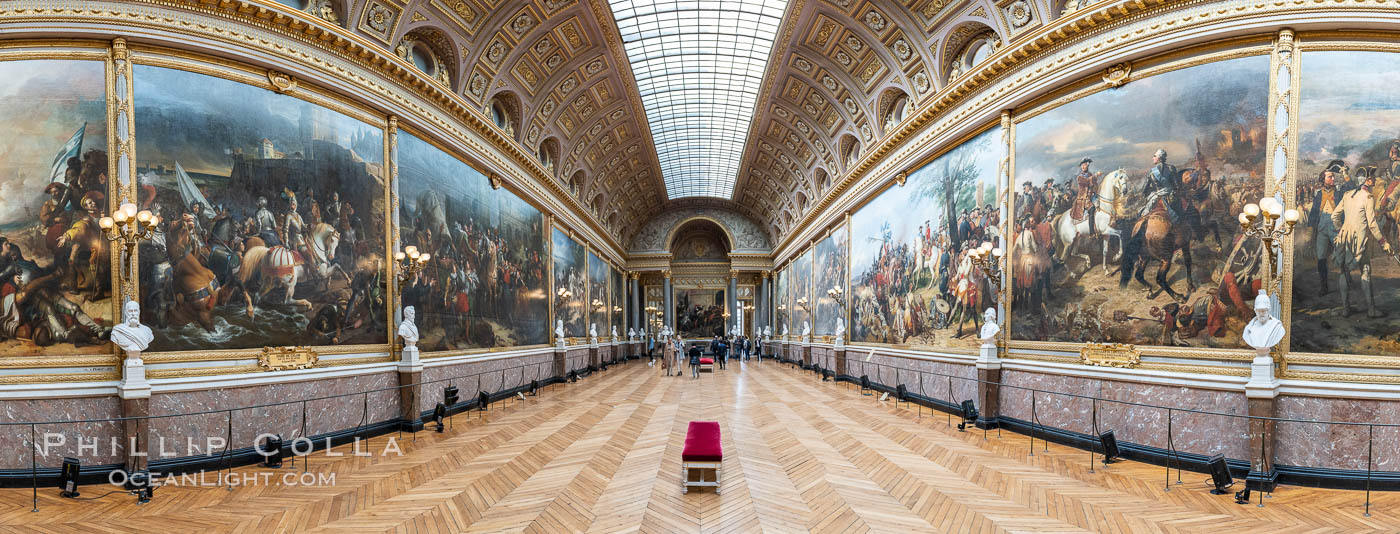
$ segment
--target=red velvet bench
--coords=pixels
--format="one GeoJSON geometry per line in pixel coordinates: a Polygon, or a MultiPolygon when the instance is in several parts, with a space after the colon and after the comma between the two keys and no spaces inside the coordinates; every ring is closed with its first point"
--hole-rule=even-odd
{"type": "Polygon", "coordinates": [[[700,372],[713,372],[714,366],[714,359],[706,357],[703,357],[699,359],[700,365],[700,372]]]}
{"type": "Polygon", "coordinates": [[[688,487],[714,487],[716,495],[720,493],[719,483],[722,460],[722,449],[719,423],[712,421],[690,421],[682,454],[683,493],[688,493],[688,487]],[[706,480],[706,472],[712,472],[711,480],[706,480]],[[692,481],[692,471],[695,476],[692,481]]]}

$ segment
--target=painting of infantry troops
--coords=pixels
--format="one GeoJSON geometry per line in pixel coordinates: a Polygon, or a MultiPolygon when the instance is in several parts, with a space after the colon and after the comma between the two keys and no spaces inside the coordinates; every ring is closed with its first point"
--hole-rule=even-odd
{"type": "Polygon", "coordinates": [[[1390,82],[1400,66],[1400,54],[1356,51],[1303,53],[1300,91],[1296,202],[1302,217],[1295,229],[1294,248],[1291,351],[1400,355],[1400,330],[1395,325],[1400,313],[1400,199],[1400,115],[1400,94],[1390,82]],[[1377,72],[1374,76],[1355,77],[1355,72],[1377,72]]]}
{"type": "Polygon", "coordinates": [[[835,335],[837,318],[844,318],[844,301],[847,290],[846,272],[847,268],[847,235],[845,227],[840,227],[829,236],[817,243],[814,256],[816,305],[813,331],[814,335],[835,335]],[[839,287],[842,293],[841,302],[829,296],[829,290],[839,287]]]}
{"type": "Polygon", "coordinates": [[[591,251],[588,251],[587,256],[588,283],[589,293],[590,327],[596,325],[598,337],[610,335],[609,323],[610,298],[608,291],[608,278],[609,266],[591,251]]]}
{"type": "Polygon", "coordinates": [[[103,353],[112,323],[111,250],[96,222],[109,211],[109,190],[104,63],[97,61],[27,60],[0,62],[0,114],[10,130],[0,146],[0,355],[17,356],[88,354],[103,353]]]}
{"type": "Polygon", "coordinates": [[[790,307],[788,311],[792,322],[791,326],[793,335],[800,335],[804,333],[802,327],[805,323],[810,328],[815,306],[812,287],[813,279],[812,264],[813,251],[809,248],[794,260],[790,266],[791,285],[790,307]]]}
{"type": "Polygon", "coordinates": [[[1150,346],[1241,347],[1240,335],[1261,282],[1260,248],[1256,239],[1242,239],[1237,215],[1245,204],[1258,201],[1263,191],[1269,58],[1256,56],[1220,61],[1135,80],[1122,87],[1097,92],[1017,123],[1015,133],[1014,215],[1011,226],[1012,336],[1019,340],[1075,342],[1119,342],[1150,346]]]}
{"type": "Polygon", "coordinates": [[[612,308],[611,317],[611,326],[616,328],[619,336],[626,336],[626,329],[624,326],[624,316],[628,307],[624,303],[624,297],[625,293],[624,284],[624,279],[622,273],[615,269],[611,269],[609,278],[610,282],[609,287],[609,293],[611,297],[611,304],[612,308]],[[622,311],[617,311],[620,307],[622,311]]]}
{"type": "Polygon", "coordinates": [[[139,273],[143,320],[158,332],[150,350],[244,349],[270,346],[386,343],[387,335],[384,150],[382,129],[309,102],[220,78],[160,67],[136,66],[134,75],[139,189],[137,207],[157,213],[164,222],[155,238],[141,244],[139,273]]]}
{"type": "Polygon", "coordinates": [[[911,174],[904,185],[887,190],[851,217],[851,340],[858,342],[922,345],[936,347],[973,347],[981,324],[981,311],[996,304],[996,290],[970,260],[970,252],[986,241],[997,242],[1001,223],[996,176],[1004,151],[999,127],[970,139],[911,174]]]}
{"type": "Polygon", "coordinates": [[[434,351],[543,344],[548,342],[548,305],[545,272],[546,263],[542,213],[509,191],[492,189],[486,176],[457,158],[406,132],[398,133],[399,196],[399,223],[401,244],[432,254],[427,266],[403,285],[402,304],[416,308],[420,350],[434,351]]]}
{"type": "Polygon", "coordinates": [[[724,334],[725,325],[724,313],[726,298],[726,290],[704,289],[688,289],[676,291],[676,328],[682,337],[691,338],[706,338],[724,334]]]}
{"type": "Polygon", "coordinates": [[[790,291],[790,273],[791,267],[787,267],[778,272],[775,276],[773,295],[775,299],[773,335],[791,334],[796,333],[791,331],[792,326],[790,322],[791,318],[790,312],[792,305],[790,291]],[[784,330],[785,326],[788,330],[784,330]]]}
{"type": "Polygon", "coordinates": [[[552,249],[553,275],[552,294],[555,318],[563,321],[564,333],[565,337],[584,337],[587,332],[585,306],[587,275],[586,252],[584,247],[557,228],[552,231],[552,249]]]}

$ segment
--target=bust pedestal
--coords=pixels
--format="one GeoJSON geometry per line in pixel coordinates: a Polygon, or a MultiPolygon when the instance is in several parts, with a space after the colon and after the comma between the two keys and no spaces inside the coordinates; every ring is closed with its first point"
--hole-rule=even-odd
{"type": "Polygon", "coordinates": [[[119,398],[124,399],[145,399],[151,397],[151,387],[146,378],[144,364],[140,356],[141,351],[127,351],[127,357],[124,361],[122,378],[119,384],[119,398]]]}
{"type": "Polygon", "coordinates": [[[1275,374],[1275,363],[1269,348],[1256,349],[1256,356],[1252,359],[1250,379],[1245,386],[1247,399],[1261,398],[1272,399],[1278,396],[1280,382],[1275,374]]]}
{"type": "Polygon", "coordinates": [[[564,338],[560,338],[556,340],[556,348],[561,349],[567,348],[566,347],[566,341],[564,338]]]}
{"type": "Polygon", "coordinates": [[[1001,380],[1001,362],[997,345],[993,342],[981,344],[975,365],[979,382],[975,384],[977,395],[976,403],[979,408],[979,413],[976,425],[981,428],[988,429],[997,428],[999,424],[999,384],[1001,380]]]}
{"type": "Polygon", "coordinates": [[[398,364],[398,370],[401,372],[421,372],[423,368],[420,356],[420,350],[415,346],[407,346],[402,348],[400,360],[398,364]]]}
{"type": "MultiPolygon", "coordinates": [[[[1249,416],[1266,418],[1277,417],[1276,403],[1281,383],[1275,373],[1275,362],[1270,353],[1270,347],[1256,348],[1256,354],[1251,363],[1251,372],[1250,379],[1245,386],[1249,416]]],[[[1267,419],[1249,419],[1249,428],[1251,459],[1251,467],[1246,479],[1246,487],[1256,490],[1272,491],[1277,482],[1277,471],[1273,469],[1273,460],[1275,453],[1276,438],[1274,421],[1267,419]]]]}
{"type": "Polygon", "coordinates": [[[415,432],[424,428],[419,413],[419,406],[422,393],[421,379],[423,368],[419,350],[415,345],[403,346],[400,352],[400,359],[397,366],[400,387],[399,391],[401,411],[400,429],[415,432]]]}

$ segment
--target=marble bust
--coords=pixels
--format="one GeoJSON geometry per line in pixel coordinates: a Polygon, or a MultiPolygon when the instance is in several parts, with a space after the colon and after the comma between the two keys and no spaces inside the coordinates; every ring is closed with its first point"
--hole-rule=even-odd
{"type": "Polygon", "coordinates": [[[564,328],[564,324],[563,320],[556,320],[556,327],[554,332],[557,339],[562,340],[565,338],[564,328]]]}
{"type": "Polygon", "coordinates": [[[1262,290],[1255,301],[1255,308],[1256,316],[1245,325],[1242,337],[1246,344],[1261,352],[1267,351],[1280,342],[1285,331],[1282,321],[1272,316],[1271,311],[1271,298],[1262,290]]]}
{"type": "Polygon", "coordinates": [[[402,312],[403,318],[399,325],[397,332],[398,336],[403,339],[405,348],[416,348],[416,343],[419,339],[419,332],[415,322],[415,318],[416,312],[414,306],[405,306],[402,312]]]}
{"type": "Polygon", "coordinates": [[[789,325],[785,324],[783,326],[783,331],[782,335],[785,336],[789,335],[789,331],[788,326],[789,325]]]}
{"type": "Polygon", "coordinates": [[[152,341],[154,336],[151,328],[140,323],[140,306],[135,300],[127,300],[124,306],[124,321],[112,328],[110,338],[113,343],[124,351],[129,352],[135,352],[144,351],[152,341]]]}
{"type": "Polygon", "coordinates": [[[846,327],[844,319],[845,318],[837,317],[834,335],[838,338],[840,338],[844,335],[846,331],[846,327]]]}
{"type": "Polygon", "coordinates": [[[763,330],[763,335],[766,336],[770,336],[772,335],[772,331],[771,326],[765,326],[763,330]]]}
{"type": "Polygon", "coordinates": [[[801,333],[802,336],[809,336],[811,332],[810,326],[809,322],[804,320],[801,333]]]}
{"type": "Polygon", "coordinates": [[[996,309],[988,307],[984,313],[984,322],[981,328],[979,337],[983,346],[995,346],[995,339],[1001,330],[998,321],[996,309]]]}
{"type": "Polygon", "coordinates": [[[590,323],[589,336],[593,338],[596,338],[598,334],[597,333],[596,323],[590,323]]]}
{"type": "Polygon", "coordinates": [[[616,326],[612,326],[611,331],[611,336],[615,338],[618,337],[618,333],[617,328],[616,326]]]}
{"type": "Polygon", "coordinates": [[[635,329],[633,328],[629,328],[627,334],[629,338],[635,337],[636,336],[635,329]]]}

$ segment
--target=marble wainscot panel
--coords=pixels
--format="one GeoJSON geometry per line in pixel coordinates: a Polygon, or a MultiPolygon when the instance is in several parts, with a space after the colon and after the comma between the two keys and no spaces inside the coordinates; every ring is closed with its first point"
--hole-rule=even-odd
{"type": "Polygon", "coordinates": [[[589,348],[585,346],[569,349],[566,356],[566,367],[565,372],[573,370],[580,370],[586,368],[589,363],[589,348]]]}
{"type": "Polygon", "coordinates": [[[1139,444],[1166,449],[1170,446],[1179,452],[1206,455],[1222,454],[1233,459],[1249,459],[1248,420],[1242,417],[1248,413],[1244,392],[1214,390],[1020,371],[1003,368],[1000,392],[1001,414],[1025,421],[1031,421],[1031,395],[1035,389],[1035,419],[1042,425],[1088,434],[1113,430],[1118,441],[1139,444]],[[1098,402],[1069,395],[1104,398],[1098,402]],[[1171,417],[1171,441],[1168,443],[1168,417],[1171,417]],[[1165,408],[1170,407],[1209,413],[1193,413],[1165,408]]]}
{"type": "Polygon", "coordinates": [[[381,372],[372,374],[305,381],[153,394],[150,403],[150,414],[154,416],[211,411],[215,413],[152,418],[150,430],[152,456],[172,457],[220,453],[208,448],[208,437],[224,438],[230,434],[229,412],[220,410],[232,410],[231,449],[250,446],[259,434],[277,433],[287,439],[329,433],[398,418],[400,413],[397,372],[381,372]],[[244,407],[283,402],[291,403],[276,406],[253,408],[244,407]],[[295,401],[350,394],[350,396],[300,402],[295,401]]]}
{"type": "MultiPolygon", "coordinates": [[[[553,376],[553,350],[549,349],[545,352],[506,356],[493,356],[440,365],[425,366],[422,376],[423,386],[419,400],[419,412],[425,412],[433,409],[436,403],[442,401],[443,389],[449,385],[458,387],[459,403],[473,400],[479,391],[496,392],[527,384],[534,379],[545,379],[553,376]]],[[[429,364],[437,363],[430,360],[429,364]]]]}
{"type": "Polygon", "coordinates": [[[977,372],[973,365],[946,362],[877,352],[872,356],[868,347],[849,347],[846,356],[846,369],[848,375],[858,378],[863,375],[869,375],[870,381],[894,387],[902,382],[910,392],[955,404],[968,399],[977,399],[977,372]]]}
{"type": "MultiPolygon", "coordinates": [[[[0,469],[29,469],[32,461],[31,443],[37,442],[38,446],[37,467],[58,467],[64,456],[79,458],[84,465],[121,463],[124,459],[125,451],[120,424],[112,420],[87,423],[59,423],[34,425],[34,442],[31,441],[31,424],[0,425],[0,469]],[[79,450],[80,442],[84,448],[79,450]]],[[[11,423],[45,421],[86,421],[121,417],[121,400],[114,396],[62,398],[0,401],[0,423],[11,423]]]]}
{"type": "MultiPolygon", "coordinates": [[[[1366,425],[1351,425],[1281,421],[1276,423],[1275,464],[1282,465],[1355,470],[1366,470],[1370,427],[1366,425]]],[[[1284,395],[1277,399],[1276,410],[1279,418],[1313,421],[1374,423],[1378,425],[1400,424],[1400,402],[1388,400],[1329,398],[1284,395]]],[[[1400,448],[1400,428],[1386,426],[1375,426],[1371,469],[1378,471],[1400,471],[1400,458],[1395,454],[1400,448]]]]}
{"type": "Polygon", "coordinates": [[[829,346],[820,346],[814,345],[812,348],[812,364],[820,366],[825,369],[834,369],[835,365],[834,354],[834,349],[829,346]]]}

